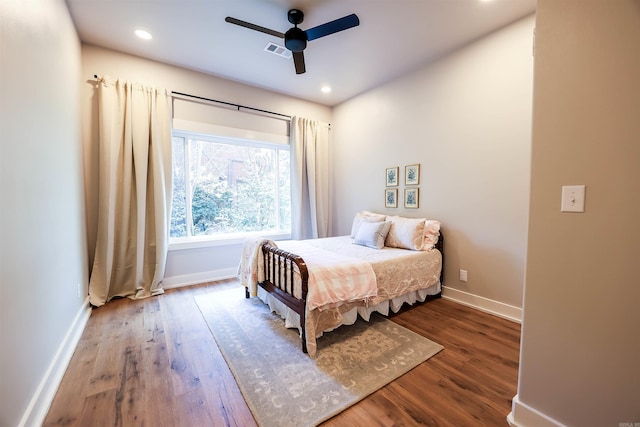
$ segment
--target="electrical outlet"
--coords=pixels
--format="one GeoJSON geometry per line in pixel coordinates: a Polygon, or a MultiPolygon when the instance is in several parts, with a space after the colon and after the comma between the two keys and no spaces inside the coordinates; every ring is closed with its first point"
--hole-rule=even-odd
{"type": "Polygon", "coordinates": [[[462,268],[459,272],[459,277],[460,281],[465,282],[467,282],[468,277],[467,272],[467,270],[462,270],[462,268]]]}

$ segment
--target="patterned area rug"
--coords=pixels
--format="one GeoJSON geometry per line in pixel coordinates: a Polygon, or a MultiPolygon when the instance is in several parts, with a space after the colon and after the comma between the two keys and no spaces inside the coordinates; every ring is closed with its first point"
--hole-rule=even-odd
{"type": "Polygon", "coordinates": [[[443,347],[381,316],[373,315],[369,323],[360,319],[353,325],[341,327],[319,338],[317,355],[314,360],[302,352],[298,330],[284,328],[284,321],[257,298],[246,299],[242,287],[235,290],[228,290],[196,296],[195,299],[258,425],[265,427],[278,426],[314,426],[339,413],[441,351],[443,347]]]}

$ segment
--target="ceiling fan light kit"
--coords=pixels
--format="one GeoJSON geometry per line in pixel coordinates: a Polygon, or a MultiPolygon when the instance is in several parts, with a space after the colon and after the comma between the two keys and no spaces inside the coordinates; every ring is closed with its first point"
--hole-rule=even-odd
{"type": "Polygon", "coordinates": [[[284,39],[285,47],[293,53],[293,58],[295,69],[297,74],[301,74],[306,72],[303,52],[307,46],[307,42],[345,30],[359,25],[359,19],[355,13],[320,25],[307,30],[303,30],[297,27],[304,21],[304,16],[303,12],[297,9],[292,9],[288,11],[288,21],[295,26],[283,33],[231,17],[226,17],[224,21],[237,25],[284,39]]]}

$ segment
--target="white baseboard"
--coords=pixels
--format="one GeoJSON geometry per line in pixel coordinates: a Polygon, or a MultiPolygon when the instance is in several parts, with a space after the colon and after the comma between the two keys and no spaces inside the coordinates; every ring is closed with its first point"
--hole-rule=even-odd
{"type": "Polygon", "coordinates": [[[67,368],[91,314],[91,308],[89,303],[88,295],[82,306],[76,315],[47,370],[28,406],[19,424],[20,427],[33,426],[41,426],[46,416],[67,368]]]}
{"type": "Polygon", "coordinates": [[[512,412],[508,414],[507,421],[511,427],[565,427],[565,425],[535,409],[521,402],[517,394],[512,401],[512,412]]]}
{"type": "Polygon", "coordinates": [[[518,323],[522,323],[522,308],[517,307],[472,294],[449,287],[443,286],[442,297],[471,307],[495,315],[518,323]]]}
{"type": "Polygon", "coordinates": [[[167,277],[163,278],[162,287],[165,289],[169,289],[198,284],[234,278],[237,276],[237,267],[229,268],[192,274],[179,276],[167,277]]]}

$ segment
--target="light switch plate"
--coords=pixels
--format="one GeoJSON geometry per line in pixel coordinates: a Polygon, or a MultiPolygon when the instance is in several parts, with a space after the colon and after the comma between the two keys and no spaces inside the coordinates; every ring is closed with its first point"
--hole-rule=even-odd
{"type": "Polygon", "coordinates": [[[577,185],[575,186],[563,186],[562,191],[561,212],[584,212],[585,194],[585,185],[577,185]]]}

